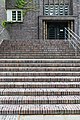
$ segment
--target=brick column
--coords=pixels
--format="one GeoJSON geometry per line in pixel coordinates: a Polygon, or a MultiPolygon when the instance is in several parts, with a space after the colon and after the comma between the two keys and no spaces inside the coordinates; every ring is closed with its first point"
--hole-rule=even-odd
{"type": "Polygon", "coordinates": [[[40,13],[39,11],[40,14],[38,15],[43,15],[43,0],[41,0],[39,1],[40,7],[40,13]]]}
{"type": "Polygon", "coordinates": [[[77,15],[77,11],[78,13],[77,8],[77,0],[73,0],[73,15],[77,15]]]}

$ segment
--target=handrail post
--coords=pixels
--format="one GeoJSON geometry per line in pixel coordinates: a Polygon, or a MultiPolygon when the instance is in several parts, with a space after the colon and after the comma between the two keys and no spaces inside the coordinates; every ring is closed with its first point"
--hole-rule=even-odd
{"type": "Polygon", "coordinates": [[[67,40],[67,32],[65,27],[65,43],[67,40]]]}
{"type": "Polygon", "coordinates": [[[75,46],[75,56],[77,56],[77,48],[75,46]]]}
{"type": "Polygon", "coordinates": [[[0,33],[0,36],[2,34],[5,29],[4,27],[0,33]]]}
{"type": "MultiPolygon", "coordinates": [[[[2,33],[3,33],[5,29],[4,27],[0,33],[0,37],[2,33]]],[[[2,44],[3,40],[2,38],[0,41],[0,46],[2,44]]]]}

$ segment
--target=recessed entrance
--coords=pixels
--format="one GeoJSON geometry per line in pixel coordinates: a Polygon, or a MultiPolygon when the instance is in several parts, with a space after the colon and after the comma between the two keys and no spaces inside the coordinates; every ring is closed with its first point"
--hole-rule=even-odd
{"type": "Polygon", "coordinates": [[[47,22],[47,38],[50,39],[65,39],[65,27],[68,27],[68,22],[47,22]]]}

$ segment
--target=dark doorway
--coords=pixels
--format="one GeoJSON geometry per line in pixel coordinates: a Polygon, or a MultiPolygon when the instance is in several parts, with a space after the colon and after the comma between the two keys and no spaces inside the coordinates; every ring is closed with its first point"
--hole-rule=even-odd
{"type": "Polygon", "coordinates": [[[47,33],[48,31],[47,36],[48,34],[47,38],[50,39],[65,39],[65,27],[68,27],[68,23],[66,22],[47,22],[47,33]]]}

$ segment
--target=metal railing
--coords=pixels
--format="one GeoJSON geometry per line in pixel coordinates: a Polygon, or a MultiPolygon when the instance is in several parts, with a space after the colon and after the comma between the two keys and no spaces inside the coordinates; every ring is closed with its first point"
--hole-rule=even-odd
{"type": "MultiPolygon", "coordinates": [[[[0,32],[0,36],[1,36],[5,29],[4,27],[0,32]]],[[[0,45],[2,43],[3,39],[0,41],[0,45]]]]}
{"type": "Polygon", "coordinates": [[[5,29],[6,28],[3,28],[0,33],[0,36],[2,34],[5,29]]]}
{"type": "Polygon", "coordinates": [[[68,41],[69,42],[69,46],[72,46],[73,47],[75,51],[75,55],[77,55],[77,53],[80,49],[80,36],[79,36],[69,28],[65,28],[65,41],[68,41]]]}

